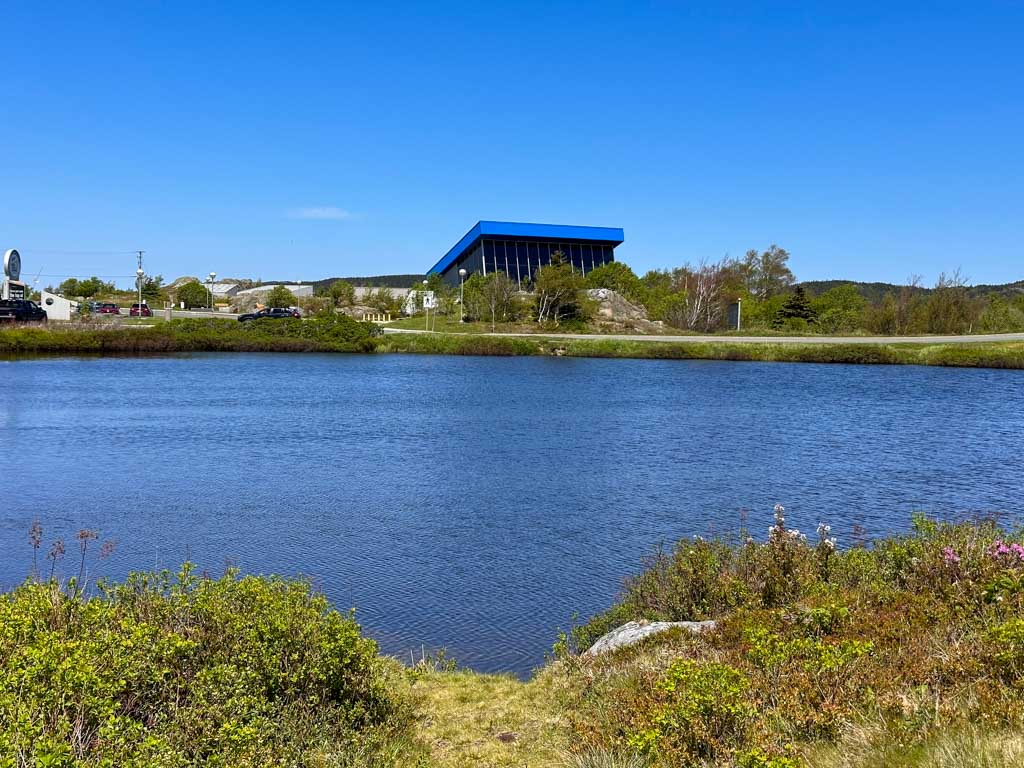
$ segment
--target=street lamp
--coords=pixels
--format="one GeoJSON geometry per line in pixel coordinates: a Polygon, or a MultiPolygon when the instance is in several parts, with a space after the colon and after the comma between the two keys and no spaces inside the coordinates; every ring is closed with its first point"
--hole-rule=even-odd
{"type": "Polygon", "coordinates": [[[467,271],[465,268],[460,268],[458,272],[460,279],[460,323],[464,323],[464,284],[467,271]]]}
{"type": "Polygon", "coordinates": [[[139,267],[136,272],[137,276],[138,300],[138,316],[140,319],[143,315],[142,310],[142,295],[143,281],[145,273],[143,269],[139,267]]]}
{"type": "Polygon", "coordinates": [[[213,311],[213,305],[212,286],[214,283],[216,277],[216,273],[211,271],[208,278],[209,290],[209,302],[210,310],[213,311]]]}
{"type": "Polygon", "coordinates": [[[423,292],[423,304],[425,312],[425,320],[426,324],[425,328],[428,332],[430,330],[429,325],[429,307],[426,288],[428,284],[428,280],[424,279],[422,283],[424,287],[423,292]]]}

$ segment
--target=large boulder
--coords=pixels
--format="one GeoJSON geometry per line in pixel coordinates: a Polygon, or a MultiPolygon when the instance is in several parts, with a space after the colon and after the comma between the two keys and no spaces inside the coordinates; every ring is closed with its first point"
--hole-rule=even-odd
{"type": "Polygon", "coordinates": [[[695,634],[715,629],[716,622],[712,620],[694,622],[690,621],[673,622],[659,621],[652,622],[640,621],[631,621],[607,633],[597,640],[583,655],[592,657],[621,648],[633,645],[650,636],[680,627],[695,634]]]}
{"type": "Polygon", "coordinates": [[[642,320],[647,320],[646,310],[641,306],[636,305],[630,302],[617,292],[613,290],[604,288],[586,290],[587,296],[598,304],[598,317],[603,320],[609,320],[618,322],[642,320]]]}

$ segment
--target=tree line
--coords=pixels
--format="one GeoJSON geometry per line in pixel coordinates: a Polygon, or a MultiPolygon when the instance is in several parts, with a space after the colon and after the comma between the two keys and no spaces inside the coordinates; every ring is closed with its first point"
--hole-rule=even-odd
{"type": "MultiPolygon", "coordinates": [[[[867,296],[853,283],[839,283],[819,292],[808,291],[797,281],[789,265],[790,254],[775,244],[764,250],[748,250],[742,258],[725,258],[716,262],[688,263],[676,268],[651,270],[639,276],[624,262],[610,262],[583,275],[557,254],[522,289],[502,272],[472,275],[464,282],[466,318],[496,324],[519,321],[557,326],[586,323],[593,319],[596,305],[584,291],[591,288],[609,288],[646,310],[648,318],[681,330],[708,332],[731,330],[736,317],[728,311],[739,302],[742,329],[803,333],[904,335],[920,333],[947,334],[1024,331],[1024,290],[1012,296],[974,294],[959,270],[940,274],[934,286],[926,289],[920,276],[909,277],[905,284],[880,291],[876,285],[867,296]]],[[[427,288],[436,292],[442,314],[458,314],[458,289],[444,284],[439,275],[430,275],[427,288]]]]}

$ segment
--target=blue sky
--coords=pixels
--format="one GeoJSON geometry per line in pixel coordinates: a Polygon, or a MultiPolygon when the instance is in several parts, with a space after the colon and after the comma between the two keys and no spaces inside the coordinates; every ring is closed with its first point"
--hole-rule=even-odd
{"type": "Polygon", "coordinates": [[[335,275],[423,272],[478,219],[622,226],[627,238],[617,255],[640,272],[779,244],[788,249],[797,277],[898,281],[960,266],[973,283],[1024,279],[1024,6],[1020,3],[444,3],[45,3],[0,1],[0,248],[19,247],[27,275],[132,275],[132,250],[143,248],[149,272],[306,280],[335,275]]]}

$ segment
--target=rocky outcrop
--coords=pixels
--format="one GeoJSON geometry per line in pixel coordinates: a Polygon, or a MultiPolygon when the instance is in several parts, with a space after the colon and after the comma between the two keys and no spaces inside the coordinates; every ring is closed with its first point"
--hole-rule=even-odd
{"type": "Polygon", "coordinates": [[[598,303],[598,318],[602,320],[609,320],[619,322],[641,320],[647,320],[646,309],[630,302],[614,290],[599,288],[586,290],[587,296],[598,303]]]}
{"type": "Polygon", "coordinates": [[[604,653],[633,645],[650,636],[673,629],[680,628],[696,633],[713,630],[717,623],[712,620],[695,622],[691,621],[673,622],[658,621],[654,622],[636,621],[629,622],[607,633],[597,640],[583,655],[592,657],[604,653]]]}

